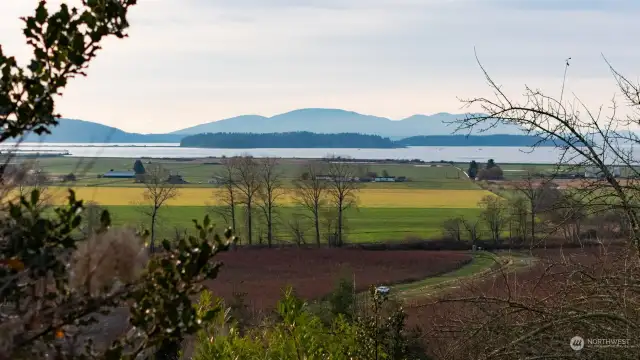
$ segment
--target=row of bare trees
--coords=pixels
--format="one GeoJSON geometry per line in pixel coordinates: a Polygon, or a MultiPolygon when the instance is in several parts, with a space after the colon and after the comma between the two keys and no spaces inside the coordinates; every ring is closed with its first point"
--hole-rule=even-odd
{"type": "MultiPolygon", "coordinates": [[[[479,217],[469,218],[461,216],[443,221],[443,233],[447,238],[461,242],[464,234],[475,244],[480,238],[482,233],[488,234],[494,244],[500,244],[508,237],[509,244],[514,245],[526,244],[533,248],[545,244],[550,237],[560,238],[566,243],[579,243],[584,239],[596,240],[603,236],[608,239],[625,237],[629,232],[628,224],[624,219],[624,215],[619,211],[603,204],[595,204],[593,196],[585,196],[584,192],[578,189],[560,190],[552,177],[535,177],[530,174],[521,179],[509,182],[510,191],[486,196],[479,201],[478,206],[481,210],[479,217]]],[[[590,180],[582,180],[587,185],[590,180]]]]}
{"type": "MultiPolygon", "coordinates": [[[[288,222],[296,242],[304,242],[305,230],[302,225],[300,218],[308,219],[312,224],[316,245],[321,245],[323,222],[323,216],[330,212],[329,219],[329,230],[328,242],[332,245],[342,245],[344,240],[345,211],[357,203],[357,192],[361,186],[357,180],[362,171],[357,165],[332,158],[321,160],[309,160],[304,167],[304,171],[293,179],[287,178],[276,158],[254,158],[247,155],[233,157],[225,158],[221,161],[223,169],[219,178],[220,188],[215,193],[219,206],[214,207],[229,226],[238,231],[239,210],[244,210],[245,232],[248,245],[254,243],[255,212],[259,213],[266,227],[267,246],[272,246],[275,239],[275,228],[280,222],[278,209],[285,196],[290,196],[300,210],[288,222]]],[[[262,243],[261,235],[258,242],[262,243]]]]}

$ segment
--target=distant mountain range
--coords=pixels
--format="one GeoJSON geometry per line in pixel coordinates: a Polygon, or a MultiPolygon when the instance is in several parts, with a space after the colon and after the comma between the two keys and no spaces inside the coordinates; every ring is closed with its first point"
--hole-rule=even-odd
{"type": "MultiPolygon", "coordinates": [[[[24,142],[81,143],[179,143],[185,136],[203,133],[279,133],[304,131],[321,134],[348,133],[355,133],[384,136],[394,140],[415,136],[449,136],[454,132],[455,126],[448,123],[458,119],[464,118],[464,114],[439,113],[432,115],[416,115],[400,120],[393,120],[386,118],[360,114],[355,112],[336,109],[307,108],[293,111],[271,117],[265,117],[257,115],[245,115],[211,122],[180,130],[167,134],[147,134],[129,133],[117,128],[82,120],[60,119],[57,127],[51,129],[52,134],[41,136],[30,134],[24,138],[24,142]]],[[[481,135],[510,135],[518,137],[522,132],[518,127],[500,125],[481,135]]],[[[498,142],[503,138],[495,138],[498,142]]]]}
{"type": "Polygon", "coordinates": [[[129,133],[116,128],[96,123],[82,120],[64,119],[59,119],[59,125],[50,129],[52,134],[39,136],[34,133],[28,134],[22,141],[27,142],[74,143],[179,143],[184,136],[172,134],[145,134],[129,133]]]}
{"type": "MultiPolygon", "coordinates": [[[[401,138],[419,135],[451,135],[455,130],[455,125],[448,124],[457,119],[463,119],[466,115],[460,114],[439,113],[432,115],[416,115],[400,120],[392,120],[387,118],[361,114],[351,111],[336,109],[308,108],[293,111],[271,117],[267,117],[256,115],[245,115],[211,122],[180,130],[170,133],[173,134],[190,135],[202,133],[266,133],[297,132],[302,131],[325,134],[330,133],[361,133],[396,138],[401,138]]],[[[522,134],[521,128],[513,126],[498,126],[483,134],[489,135],[496,134],[522,134]]]]}

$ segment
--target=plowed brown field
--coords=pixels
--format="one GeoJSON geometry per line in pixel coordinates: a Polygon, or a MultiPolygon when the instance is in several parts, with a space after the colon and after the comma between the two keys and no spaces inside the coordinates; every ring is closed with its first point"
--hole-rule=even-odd
{"type": "Polygon", "coordinates": [[[241,249],[220,254],[218,258],[224,263],[218,278],[207,284],[213,293],[226,299],[231,298],[233,292],[244,292],[249,305],[256,310],[272,308],[282,296],[284,287],[292,285],[298,295],[306,299],[316,299],[331,293],[340,277],[345,277],[351,280],[355,277],[357,290],[365,290],[370,286],[420,280],[440,273],[452,271],[471,261],[471,257],[465,253],[441,251],[379,251],[348,249],[308,249],[286,248],[284,249],[241,249]]]}

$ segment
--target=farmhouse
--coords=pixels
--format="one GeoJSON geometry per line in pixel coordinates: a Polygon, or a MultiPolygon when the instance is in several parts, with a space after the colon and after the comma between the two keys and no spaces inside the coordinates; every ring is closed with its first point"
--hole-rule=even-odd
{"type": "Polygon", "coordinates": [[[395,182],[396,180],[396,178],[392,176],[388,176],[390,177],[376,177],[372,180],[375,182],[395,182]]]}
{"type": "Polygon", "coordinates": [[[372,180],[375,182],[402,182],[406,181],[407,178],[404,176],[397,177],[393,176],[388,176],[384,177],[376,177],[372,180]]]}
{"type": "MultiPolygon", "coordinates": [[[[318,180],[332,181],[337,179],[336,178],[335,176],[327,175],[317,175],[315,178],[318,180]]],[[[338,178],[338,180],[350,182],[359,182],[361,178],[357,177],[347,177],[345,178],[338,178]]]]}
{"type": "Polygon", "coordinates": [[[133,179],[136,175],[134,171],[117,171],[111,170],[105,173],[104,173],[102,177],[105,178],[129,178],[133,179]]]}

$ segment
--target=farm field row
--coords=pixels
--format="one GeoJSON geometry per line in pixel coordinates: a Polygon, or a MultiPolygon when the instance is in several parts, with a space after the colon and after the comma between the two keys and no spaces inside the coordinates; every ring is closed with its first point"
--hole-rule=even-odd
{"type": "MultiPolygon", "coordinates": [[[[396,208],[362,208],[350,209],[345,212],[345,237],[347,242],[379,242],[404,240],[409,238],[433,239],[442,237],[442,223],[447,219],[460,216],[470,219],[478,218],[480,209],[446,209],[396,208]]],[[[224,219],[213,207],[183,206],[171,206],[160,210],[157,232],[160,237],[171,238],[175,235],[176,230],[188,230],[193,229],[193,219],[202,220],[207,213],[220,231],[226,226],[224,219]]],[[[275,238],[279,242],[292,242],[294,238],[292,228],[292,220],[296,219],[300,221],[299,226],[303,230],[305,243],[314,243],[313,227],[311,221],[303,216],[309,215],[303,209],[291,206],[278,208],[274,226],[275,238]]],[[[150,224],[149,217],[142,212],[140,207],[132,206],[105,206],[111,213],[114,226],[131,226],[135,227],[144,226],[149,229],[150,224]]],[[[260,234],[264,237],[265,227],[263,219],[260,213],[256,213],[254,220],[254,241],[258,241],[260,234]]],[[[238,208],[237,223],[239,229],[238,233],[245,242],[246,236],[243,232],[244,216],[238,208]]],[[[322,229],[324,234],[326,228],[323,224],[322,229]]]]}
{"type": "MultiPolygon", "coordinates": [[[[374,172],[378,174],[386,173],[390,176],[404,176],[410,180],[406,182],[390,183],[373,183],[363,184],[367,188],[413,188],[436,189],[479,189],[476,185],[469,181],[463,173],[449,164],[414,164],[389,163],[385,164],[358,164],[359,172],[374,172]]],[[[102,186],[135,187],[142,186],[131,179],[101,179],[97,177],[111,170],[118,171],[131,171],[135,159],[113,158],[42,158],[34,161],[33,165],[49,174],[60,176],[73,173],[78,180],[78,185],[85,186],[102,186]]],[[[208,183],[213,177],[222,176],[225,170],[220,164],[221,159],[207,158],[187,160],[153,159],[142,159],[144,166],[160,165],[171,173],[180,175],[188,182],[190,187],[212,187],[208,183]]],[[[276,169],[286,183],[298,178],[305,171],[308,161],[301,159],[280,159],[276,169]]]]}
{"type": "MultiPolygon", "coordinates": [[[[439,190],[417,189],[362,189],[357,193],[358,201],[358,207],[367,208],[427,208],[431,209],[446,208],[457,209],[476,208],[480,200],[491,193],[484,190],[439,190]]],[[[101,205],[138,205],[144,202],[144,188],[116,187],[74,187],[78,199],[95,202],[101,205]]],[[[213,206],[220,205],[219,198],[223,190],[216,188],[212,189],[198,188],[181,188],[177,197],[167,203],[171,206],[213,206]]],[[[65,204],[69,188],[63,187],[50,187],[49,190],[53,204],[65,204]]],[[[278,203],[284,205],[295,205],[292,190],[286,190],[284,194],[278,199],[278,203]]]]}

